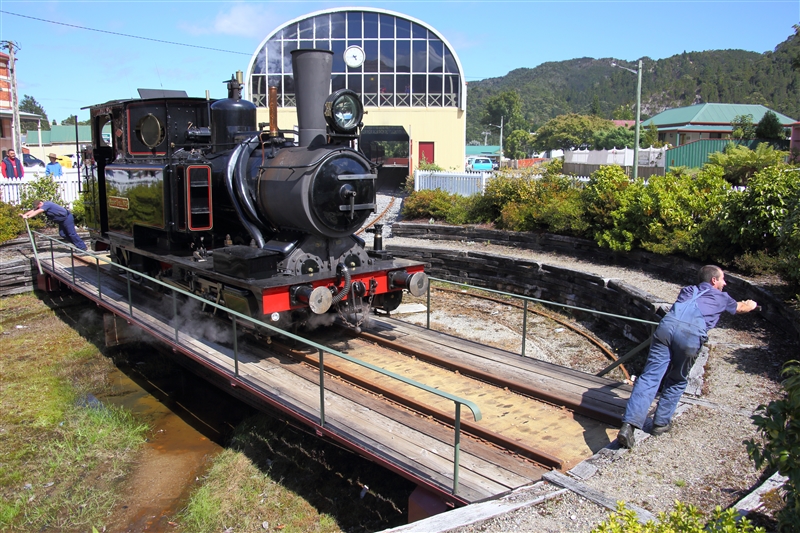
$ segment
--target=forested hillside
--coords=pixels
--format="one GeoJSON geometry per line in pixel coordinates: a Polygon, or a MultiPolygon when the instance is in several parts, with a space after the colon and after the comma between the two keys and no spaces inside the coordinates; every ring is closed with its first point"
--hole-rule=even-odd
{"type": "MultiPolygon", "coordinates": [[[[761,104],[800,121],[800,36],[796,32],[772,51],[761,54],[739,50],[719,50],[683,53],[660,60],[642,59],[642,115],[643,119],[670,108],[702,103],[738,103],[761,104]]],[[[636,70],[636,63],[610,59],[581,58],[565,61],[544,63],[532,69],[517,69],[500,78],[487,79],[468,83],[467,141],[484,141],[486,101],[508,90],[519,93],[522,117],[531,132],[553,117],[568,113],[595,114],[605,118],[633,118],[636,94],[636,75],[612,66],[612,62],[636,70]]]]}

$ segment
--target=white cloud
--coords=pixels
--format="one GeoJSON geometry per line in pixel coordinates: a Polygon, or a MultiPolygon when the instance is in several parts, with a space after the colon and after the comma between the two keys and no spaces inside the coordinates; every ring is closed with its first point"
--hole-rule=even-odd
{"type": "Polygon", "coordinates": [[[234,3],[225,5],[226,10],[218,13],[210,23],[200,25],[196,24],[192,25],[185,23],[180,24],[181,29],[193,35],[200,35],[217,34],[251,38],[262,38],[277,26],[277,22],[272,12],[265,9],[263,4],[234,3]]]}

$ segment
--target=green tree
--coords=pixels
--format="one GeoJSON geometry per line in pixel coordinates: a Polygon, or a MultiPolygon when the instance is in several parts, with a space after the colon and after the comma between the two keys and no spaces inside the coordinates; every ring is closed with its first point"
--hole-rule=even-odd
{"type": "Polygon", "coordinates": [[[746,186],[750,178],[757,172],[767,167],[781,164],[788,155],[785,151],[776,150],[767,143],[759,143],[755,150],[733,143],[729,143],[723,152],[717,152],[709,155],[709,164],[718,166],[723,169],[723,177],[733,185],[738,186],[746,186]]]}
{"type": "Polygon", "coordinates": [[[792,26],[795,31],[795,34],[787,39],[786,43],[794,49],[791,56],[791,65],[794,70],[800,71],[800,24],[796,24],[792,26]]]}
{"type": "Polygon", "coordinates": [[[783,139],[786,137],[784,128],[775,113],[771,111],[767,111],[755,127],[755,138],[769,140],[783,139]]]}
{"type": "Polygon", "coordinates": [[[615,128],[600,130],[594,133],[592,141],[592,148],[597,149],[607,149],[633,147],[635,143],[635,131],[624,127],[615,127],[615,128]]]}
{"type": "Polygon", "coordinates": [[[727,241],[739,246],[743,251],[754,251],[763,250],[773,252],[777,250],[783,227],[791,209],[797,204],[800,184],[792,172],[784,172],[788,168],[782,164],[773,164],[757,171],[748,181],[746,190],[731,193],[725,200],[724,215],[719,222],[727,241]]]}
{"type": "MultiPolygon", "coordinates": [[[[25,112],[39,115],[41,119],[42,130],[50,130],[50,123],[44,108],[38,103],[34,97],[25,94],[19,105],[19,110],[25,112]]],[[[20,126],[21,130],[24,134],[31,130],[37,130],[39,121],[35,120],[20,120],[20,126]]]]}
{"type": "Polygon", "coordinates": [[[601,109],[599,97],[595,94],[593,97],[592,104],[590,110],[590,114],[594,116],[600,116],[601,114],[601,109]]]}
{"type": "Polygon", "coordinates": [[[783,398],[761,406],[751,418],[761,434],[763,441],[757,442],[753,439],[746,441],[747,451],[758,469],[765,464],[787,478],[784,496],[787,505],[778,513],[779,531],[795,531],[800,519],[800,447],[800,394],[800,364],[796,361],[789,361],[783,369],[783,374],[786,378],[782,385],[785,392],[783,398]]]}
{"type": "Polygon", "coordinates": [[[749,114],[745,115],[737,115],[731,123],[733,128],[732,135],[733,139],[745,140],[754,139],[755,137],[755,126],[753,122],[753,116],[749,114]]]}
{"type": "MultiPolygon", "coordinates": [[[[62,120],[60,124],[63,126],[64,125],[74,125],[76,120],[76,116],[75,115],[71,115],[65,119],[62,120]]],[[[87,125],[91,124],[89,119],[86,120],[77,122],[80,125],[87,125]]]]}
{"type": "Polygon", "coordinates": [[[575,114],[567,114],[553,118],[536,131],[533,145],[534,149],[538,151],[557,149],[571,149],[584,146],[588,146],[592,144],[595,132],[606,129],[613,129],[613,123],[609,120],[591,116],[575,114]]]}
{"type": "Polygon", "coordinates": [[[641,132],[640,141],[640,147],[646,148],[653,147],[657,148],[663,146],[664,143],[658,139],[658,130],[656,125],[651,122],[645,130],[641,132]]]}
{"type": "Polygon", "coordinates": [[[499,93],[495,96],[488,98],[485,103],[481,122],[484,126],[491,127],[497,127],[503,124],[503,146],[507,144],[506,140],[512,131],[519,130],[528,131],[528,125],[522,113],[522,101],[520,95],[516,91],[510,90],[499,93]]]}
{"type": "Polygon", "coordinates": [[[508,137],[504,146],[504,156],[511,159],[525,159],[532,150],[533,135],[523,130],[514,130],[508,137]]]}
{"type": "Polygon", "coordinates": [[[626,105],[621,105],[615,109],[612,114],[612,118],[615,120],[634,120],[634,113],[630,106],[626,105]]]}

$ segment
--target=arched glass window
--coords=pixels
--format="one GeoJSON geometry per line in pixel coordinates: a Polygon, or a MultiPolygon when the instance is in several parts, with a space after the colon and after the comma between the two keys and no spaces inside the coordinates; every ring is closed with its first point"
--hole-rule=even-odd
{"type": "Polygon", "coordinates": [[[249,75],[249,97],[257,106],[267,107],[268,86],[278,87],[278,106],[291,108],[296,104],[291,67],[291,50],[303,48],[331,49],[333,56],[331,90],[348,88],[357,92],[366,107],[461,107],[463,78],[456,56],[446,43],[433,31],[422,24],[382,10],[358,10],[321,12],[286,24],[267,38],[252,60],[249,75]],[[365,51],[364,65],[354,68],[346,65],[343,58],[345,49],[350,46],[359,46],[365,51]]]}

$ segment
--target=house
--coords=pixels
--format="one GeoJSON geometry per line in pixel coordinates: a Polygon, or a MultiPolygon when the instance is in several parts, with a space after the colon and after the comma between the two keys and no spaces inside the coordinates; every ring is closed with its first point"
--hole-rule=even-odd
{"type": "MultiPolygon", "coordinates": [[[[76,128],[74,124],[72,125],[52,125],[50,130],[28,130],[26,138],[26,146],[34,156],[45,161],[47,160],[47,154],[52,153],[59,155],[70,155],[76,153],[76,128]]],[[[91,127],[88,125],[79,125],[77,129],[78,131],[78,144],[81,146],[91,144],[91,127]]],[[[107,129],[110,133],[110,128],[108,125],[107,129]]]]}
{"type": "Polygon", "coordinates": [[[792,155],[791,157],[793,161],[800,162],[800,122],[796,122],[791,125],[790,149],[792,155]]]}
{"type": "MultiPolygon", "coordinates": [[[[677,146],[701,139],[725,139],[730,138],[733,128],[731,124],[737,116],[751,115],[753,124],[757,124],[770,109],[762,105],[746,104],[707,103],[678,108],[668,109],[641,123],[643,129],[655,124],[659,133],[659,140],[677,146]]],[[[783,126],[790,127],[795,120],[773,111],[783,126]]]]}

